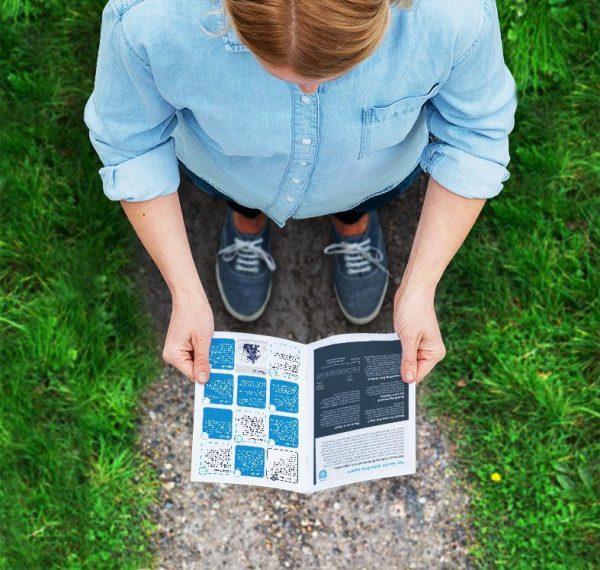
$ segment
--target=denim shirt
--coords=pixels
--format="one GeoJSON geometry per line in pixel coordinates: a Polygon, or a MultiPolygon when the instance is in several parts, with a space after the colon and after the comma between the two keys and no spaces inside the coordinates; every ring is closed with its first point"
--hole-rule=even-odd
{"type": "Polygon", "coordinates": [[[315,94],[305,95],[297,85],[269,75],[230,27],[225,35],[213,36],[227,24],[220,0],[110,0],[103,11],[95,84],[83,116],[93,145],[104,166],[99,170],[105,194],[112,200],[143,201],[177,191],[180,182],[177,158],[190,170],[241,205],[262,210],[281,227],[291,218],[305,218],[348,210],[368,198],[393,188],[419,164],[439,183],[456,194],[469,198],[489,198],[499,194],[508,175],[508,134],[513,128],[516,103],[515,83],[504,62],[495,0],[415,0],[412,9],[392,8],[390,25],[376,51],[341,77],[321,84],[315,94]]]}

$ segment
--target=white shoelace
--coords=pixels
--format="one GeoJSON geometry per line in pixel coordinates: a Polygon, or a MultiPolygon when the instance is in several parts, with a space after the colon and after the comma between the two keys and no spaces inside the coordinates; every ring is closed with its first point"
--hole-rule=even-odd
{"type": "Polygon", "coordinates": [[[264,261],[270,271],[274,271],[276,267],[273,257],[261,247],[262,238],[258,238],[254,240],[244,240],[236,237],[234,243],[219,250],[217,255],[222,255],[225,261],[229,262],[236,258],[235,270],[252,273],[259,273],[260,258],[264,261]]]}
{"type": "Polygon", "coordinates": [[[371,271],[371,263],[391,276],[388,270],[382,262],[384,257],[382,251],[370,245],[370,237],[360,242],[353,243],[349,242],[341,242],[330,244],[323,250],[325,254],[332,255],[340,254],[345,256],[344,257],[348,275],[365,273],[371,271]]]}

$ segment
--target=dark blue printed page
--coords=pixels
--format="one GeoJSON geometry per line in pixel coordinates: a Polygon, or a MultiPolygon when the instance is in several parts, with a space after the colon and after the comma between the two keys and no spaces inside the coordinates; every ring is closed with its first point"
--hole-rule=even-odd
{"type": "Polygon", "coordinates": [[[308,406],[307,401],[306,346],[288,340],[258,335],[235,333],[215,333],[210,350],[211,374],[207,385],[195,385],[194,423],[191,481],[247,484],[303,491],[310,477],[308,466],[309,457],[307,444],[311,417],[303,419],[308,406]]]}
{"type": "Polygon", "coordinates": [[[414,473],[416,460],[415,407],[415,384],[404,384],[400,376],[401,346],[396,334],[351,334],[335,336],[308,346],[312,351],[311,374],[313,378],[313,451],[311,481],[314,491],[355,482],[414,473]]]}

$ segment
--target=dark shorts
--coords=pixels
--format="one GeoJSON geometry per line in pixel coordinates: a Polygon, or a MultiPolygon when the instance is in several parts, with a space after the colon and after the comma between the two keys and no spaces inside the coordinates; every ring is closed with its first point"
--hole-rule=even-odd
{"type": "MultiPolygon", "coordinates": [[[[353,212],[362,213],[379,208],[393,200],[412,185],[422,171],[418,164],[413,171],[402,181],[395,187],[385,192],[372,197],[359,204],[347,212],[353,212]]],[[[190,179],[196,186],[209,195],[218,198],[225,200],[231,204],[231,199],[223,194],[206,181],[189,170],[182,162],[178,160],[180,168],[190,179]]]]}

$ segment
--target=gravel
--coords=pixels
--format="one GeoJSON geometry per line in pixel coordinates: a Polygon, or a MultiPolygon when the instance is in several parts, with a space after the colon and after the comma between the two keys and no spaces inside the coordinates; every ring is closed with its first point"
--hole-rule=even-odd
{"type": "MultiPolygon", "coordinates": [[[[190,477],[194,386],[175,370],[168,366],[145,394],[141,405],[140,446],[158,473],[163,485],[153,514],[160,528],[155,540],[159,569],[242,568],[346,568],[358,569],[385,566],[392,568],[470,568],[466,547],[470,531],[464,517],[468,508],[468,497],[453,463],[449,445],[440,427],[426,417],[417,400],[417,471],[415,475],[356,484],[307,496],[285,491],[218,484],[191,484],[190,477]]],[[[359,327],[346,322],[338,309],[330,280],[329,265],[321,252],[329,238],[328,219],[290,220],[284,229],[274,228],[273,251],[277,264],[273,292],[267,311],[256,323],[242,324],[226,314],[217,290],[214,274],[214,255],[224,213],[224,204],[203,194],[184,180],[179,192],[196,263],[213,308],[216,330],[254,332],[309,342],[341,332],[392,332],[393,287],[389,288],[380,316],[370,325],[359,327]]],[[[380,213],[387,237],[390,268],[398,284],[407,259],[423,199],[426,181],[423,177],[404,195],[380,213]]],[[[149,309],[154,316],[160,344],[164,338],[170,314],[170,297],[161,277],[145,252],[140,250],[139,271],[149,309]]],[[[418,386],[417,395],[427,390],[427,380],[418,386]]]]}

